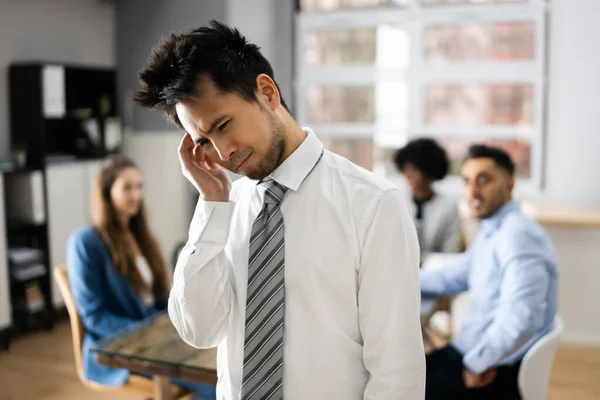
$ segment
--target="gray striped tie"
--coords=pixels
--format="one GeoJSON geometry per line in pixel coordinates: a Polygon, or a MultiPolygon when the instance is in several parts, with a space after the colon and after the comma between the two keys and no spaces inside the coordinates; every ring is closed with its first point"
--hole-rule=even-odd
{"type": "Polygon", "coordinates": [[[263,207],[253,224],[250,242],[246,315],[242,393],[242,400],[255,399],[283,399],[283,335],[284,313],[284,220],[279,206],[287,189],[273,180],[258,183],[258,188],[265,191],[263,207]]]}

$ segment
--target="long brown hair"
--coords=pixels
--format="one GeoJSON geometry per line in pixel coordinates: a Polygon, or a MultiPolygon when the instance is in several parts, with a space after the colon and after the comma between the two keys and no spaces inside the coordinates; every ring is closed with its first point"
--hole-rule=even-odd
{"type": "Polygon", "coordinates": [[[111,200],[111,189],[120,172],[127,168],[138,168],[133,161],[122,155],[112,155],[103,160],[92,190],[91,201],[91,212],[94,226],[108,249],[114,266],[130,283],[135,291],[141,294],[151,292],[157,301],[166,299],[168,295],[166,268],[165,263],[157,242],[148,225],[143,201],[141,202],[139,212],[129,220],[129,228],[135,239],[142,254],[147,260],[153,275],[153,288],[147,288],[136,266],[134,251],[127,243],[126,232],[121,223],[111,200]]]}

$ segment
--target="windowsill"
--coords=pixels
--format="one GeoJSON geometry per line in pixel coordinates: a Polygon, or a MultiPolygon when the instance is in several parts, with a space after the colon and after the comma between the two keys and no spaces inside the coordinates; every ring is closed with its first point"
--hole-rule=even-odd
{"type": "MultiPolygon", "coordinates": [[[[569,227],[591,228],[600,227],[600,207],[580,207],[557,204],[552,202],[543,191],[535,187],[532,183],[524,181],[517,181],[513,195],[514,199],[520,202],[524,213],[542,225],[547,225],[569,227]]],[[[463,184],[459,177],[453,176],[435,184],[436,190],[452,198],[456,199],[459,204],[460,212],[463,219],[475,222],[469,215],[466,205],[461,201],[463,184]]],[[[393,182],[404,192],[406,197],[410,198],[409,190],[402,176],[398,174],[388,174],[385,178],[393,182]]]]}

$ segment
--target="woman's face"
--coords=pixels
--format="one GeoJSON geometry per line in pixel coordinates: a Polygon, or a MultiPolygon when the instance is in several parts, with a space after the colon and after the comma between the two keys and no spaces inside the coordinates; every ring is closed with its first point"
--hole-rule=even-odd
{"type": "Polygon", "coordinates": [[[110,195],[113,206],[119,215],[128,218],[134,217],[139,212],[143,198],[143,180],[140,171],[134,167],[127,167],[119,172],[111,188],[110,195]]]}

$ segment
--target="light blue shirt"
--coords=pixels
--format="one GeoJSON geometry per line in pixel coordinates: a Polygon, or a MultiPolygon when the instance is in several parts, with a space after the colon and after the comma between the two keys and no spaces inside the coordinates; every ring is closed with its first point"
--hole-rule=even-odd
{"type": "Polygon", "coordinates": [[[513,364],[521,360],[526,352],[537,340],[551,329],[557,309],[558,285],[558,273],[555,251],[550,239],[541,227],[522,213],[517,202],[511,201],[503,206],[493,215],[481,221],[480,231],[473,243],[456,264],[435,270],[421,270],[421,292],[426,293],[454,295],[469,289],[470,311],[463,324],[460,334],[452,341],[452,345],[463,355],[463,365],[476,374],[496,366],[513,364]]]}

